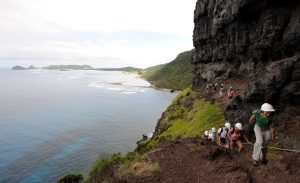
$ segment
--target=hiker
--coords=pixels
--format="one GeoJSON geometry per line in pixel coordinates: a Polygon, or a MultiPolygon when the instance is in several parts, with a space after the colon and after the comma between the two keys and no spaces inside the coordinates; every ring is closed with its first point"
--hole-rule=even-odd
{"type": "Polygon", "coordinates": [[[261,107],[261,109],[259,110],[254,110],[250,119],[249,120],[249,124],[253,124],[255,122],[254,130],[256,138],[256,141],[254,146],[252,158],[253,158],[253,163],[254,167],[259,165],[259,160],[263,164],[267,164],[267,160],[266,158],[267,152],[267,148],[270,138],[273,142],[274,138],[274,134],[275,130],[273,125],[276,120],[276,118],[273,112],[275,111],[275,110],[272,105],[268,103],[264,103],[261,107]]]}
{"type": "Polygon", "coordinates": [[[217,86],[219,84],[215,83],[213,86],[213,92],[216,92],[217,86]]]}
{"type": "Polygon", "coordinates": [[[242,143],[241,140],[241,130],[243,130],[242,124],[240,123],[236,123],[235,126],[235,128],[230,129],[228,133],[228,136],[230,141],[229,148],[232,149],[233,149],[234,142],[235,143],[237,144],[239,149],[238,148],[238,152],[241,152],[243,149],[244,148],[242,143]]]}
{"type": "Polygon", "coordinates": [[[211,83],[207,82],[206,88],[208,92],[211,88],[212,86],[212,84],[211,83]]]}
{"type": "Polygon", "coordinates": [[[219,94],[221,98],[224,96],[224,89],[222,85],[221,86],[221,87],[219,91],[219,94]]]}
{"type": "Polygon", "coordinates": [[[223,98],[224,94],[224,89],[225,91],[224,87],[224,86],[225,85],[221,84],[219,92],[220,98],[223,98]]]}
{"type": "Polygon", "coordinates": [[[229,147],[226,137],[227,139],[227,135],[228,131],[232,128],[231,127],[230,123],[226,122],[224,126],[225,127],[223,127],[218,130],[217,137],[218,143],[220,146],[228,148],[229,147]]]}
{"type": "Polygon", "coordinates": [[[209,133],[208,131],[205,131],[202,137],[203,142],[204,141],[208,141],[209,133]]]}
{"type": "Polygon", "coordinates": [[[233,90],[232,90],[228,92],[228,97],[229,99],[233,98],[233,97],[235,94],[233,90]]]}
{"type": "Polygon", "coordinates": [[[227,91],[227,95],[230,100],[234,95],[234,92],[232,87],[231,85],[227,91]]]}
{"type": "Polygon", "coordinates": [[[210,132],[209,133],[209,137],[207,138],[213,142],[217,141],[216,140],[216,132],[217,132],[215,127],[214,126],[210,132]]]}

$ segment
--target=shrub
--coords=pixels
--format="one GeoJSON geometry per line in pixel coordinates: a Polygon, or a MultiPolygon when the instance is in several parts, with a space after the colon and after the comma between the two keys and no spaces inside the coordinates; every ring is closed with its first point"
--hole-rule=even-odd
{"type": "Polygon", "coordinates": [[[134,152],[129,152],[123,157],[122,157],[120,162],[123,164],[126,164],[133,161],[136,157],[138,155],[134,152]]]}
{"type": "Polygon", "coordinates": [[[133,176],[142,177],[146,176],[157,175],[161,172],[161,167],[160,169],[159,163],[153,163],[141,160],[142,161],[136,161],[132,162],[129,164],[125,165],[121,165],[119,169],[118,170],[118,176],[119,176],[123,179],[128,179],[133,176]]]}
{"type": "Polygon", "coordinates": [[[82,183],[84,179],[82,175],[80,174],[68,174],[60,178],[57,182],[58,183],[82,183]]]}
{"type": "Polygon", "coordinates": [[[103,159],[96,163],[92,168],[89,174],[89,177],[87,182],[94,183],[94,182],[96,183],[103,180],[108,171],[109,167],[111,166],[113,161],[112,160],[111,158],[103,158],[103,159]]]}

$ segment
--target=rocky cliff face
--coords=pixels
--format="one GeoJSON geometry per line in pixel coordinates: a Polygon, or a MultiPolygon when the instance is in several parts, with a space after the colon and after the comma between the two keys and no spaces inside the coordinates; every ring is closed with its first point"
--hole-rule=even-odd
{"type": "Polygon", "coordinates": [[[250,102],[270,102],[278,105],[283,101],[295,106],[300,106],[300,64],[299,60],[300,46],[300,2],[296,0],[279,1],[263,0],[198,0],[196,7],[194,18],[195,26],[193,39],[197,54],[196,53],[194,61],[197,76],[194,81],[194,86],[199,86],[205,81],[211,81],[238,77],[245,79],[250,80],[244,92],[245,101],[250,102]]]}
{"type": "MultiPolygon", "coordinates": [[[[299,116],[300,98],[300,0],[199,0],[196,2],[196,8],[194,12],[194,21],[195,25],[194,30],[193,41],[196,51],[193,62],[196,68],[193,89],[203,90],[205,83],[208,82],[228,83],[227,87],[232,84],[240,95],[227,102],[226,114],[233,122],[240,121],[246,121],[249,117],[249,111],[255,106],[259,107],[263,102],[268,102],[274,105],[281,112],[293,111],[291,115],[299,116]]],[[[300,118],[298,117],[295,122],[299,124],[300,118]]]]}

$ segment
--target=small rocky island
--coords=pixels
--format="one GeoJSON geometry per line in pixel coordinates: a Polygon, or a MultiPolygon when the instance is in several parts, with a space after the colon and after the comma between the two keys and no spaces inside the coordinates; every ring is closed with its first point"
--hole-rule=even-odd
{"type": "Polygon", "coordinates": [[[11,69],[14,70],[26,70],[26,68],[21,66],[15,66],[11,69]]]}
{"type": "Polygon", "coordinates": [[[36,67],[32,65],[31,65],[27,68],[22,66],[17,65],[17,66],[12,67],[12,70],[21,70],[34,69],[40,69],[36,67]]]}

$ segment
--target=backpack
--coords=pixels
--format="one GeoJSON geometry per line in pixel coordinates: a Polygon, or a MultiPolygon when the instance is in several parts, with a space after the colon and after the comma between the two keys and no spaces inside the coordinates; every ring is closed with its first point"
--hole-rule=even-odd
{"type": "MultiPolygon", "coordinates": [[[[274,113],[271,113],[269,117],[268,118],[268,123],[272,124],[273,122],[274,117],[274,113]]],[[[257,110],[254,114],[256,118],[259,116],[262,111],[261,110],[257,110]]]]}

